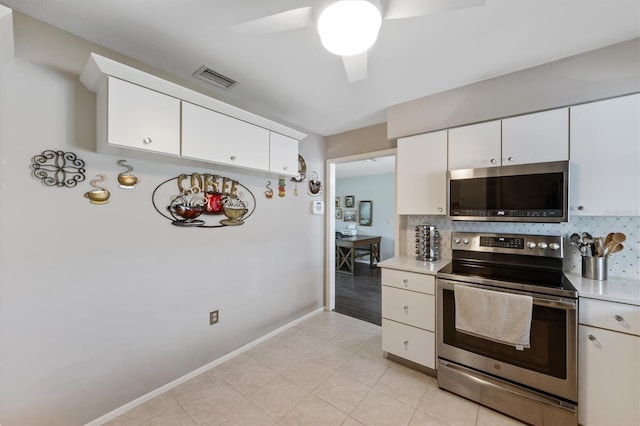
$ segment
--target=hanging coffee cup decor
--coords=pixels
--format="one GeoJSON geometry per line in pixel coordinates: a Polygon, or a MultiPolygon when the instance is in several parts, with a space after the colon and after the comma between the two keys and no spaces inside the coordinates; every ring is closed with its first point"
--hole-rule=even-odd
{"type": "Polygon", "coordinates": [[[84,197],[89,199],[91,204],[107,204],[111,193],[105,188],[97,185],[98,182],[103,182],[107,180],[106,176],[102,174],[97,174],[98,179],[94,179],[90,181],[90,185],[97,189],[95,189],[84,193],[84,197]]]}
{"type": "Polygon", "coordinates": [[[256,206],[256,199],[249,189],[236,180],[215,174],[194,172],[190,174],[185,173],[173,178],[168,179],[158,185],[152,195],[152,202],[156,211],[165,218],[171,221],[172,225],[183,227],[208,228],[220,228],[241,225],[254,213],[256,206]],[[170,200],[167,207],[166,200],[170,200]]]}
{"type": "Polygon", "coordinates": [[[310,179],[308,184],[309,190],[309,194],[313,196],[323,195],[322,194],[322,184],[320,180],[319,179],[318,174],[314,171],[313,170],[311,179],[310,179]]]}
{"type": "Polygon", "coordinates": [[[130,173],[133,171],[133,167],[127,164],[125,159],[117,160],[117,164],[121,167],[125,167],[127,169],[125,172],[121,172],[118,176],[119,187],[123,189],[135,189],[136,184],[140,182],[140,179],[130,173]]]}

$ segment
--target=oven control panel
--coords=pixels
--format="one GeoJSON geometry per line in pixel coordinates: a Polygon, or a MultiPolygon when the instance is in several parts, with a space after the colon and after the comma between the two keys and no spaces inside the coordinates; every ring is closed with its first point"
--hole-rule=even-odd
{"type": "Polygon", "coordinates": [[[506,253],[561,258],[563,257],[563,237],[559,236],[526,235],[516,234],[473,233],[469,232],[454,232],[452,235],[452,250],[460,250],[484,252],[506,253]]]}

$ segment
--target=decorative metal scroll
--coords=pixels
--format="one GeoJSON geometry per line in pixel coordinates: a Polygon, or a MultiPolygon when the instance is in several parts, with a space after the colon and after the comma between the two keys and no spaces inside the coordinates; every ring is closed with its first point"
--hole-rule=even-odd
{"type": "Polygon", "coordinates": [[[152,202],[156,211],[165,218],[170,220],[172,225],[186,227],[216,228],[242,225],[255,212],[256,202],[255,197],[250,190],[236,180],[217,175],[193,173],[189,175],[185,174],[166,180],[156,187],[152,195],[152,202]]]}
{"type": "Polygon", "coordinates": [[[85,162],[77,158],[76,154],[69,152],[47,150],[38,155],[34,156],[32,160],[32,172],[33,176],[39,179],[47,186],[68,187],[75,187],[78,183],[85,180],[85,162]]]}

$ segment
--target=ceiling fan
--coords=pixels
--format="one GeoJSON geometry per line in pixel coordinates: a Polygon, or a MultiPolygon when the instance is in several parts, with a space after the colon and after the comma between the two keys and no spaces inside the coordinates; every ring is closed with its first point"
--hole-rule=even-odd
{"type": "Polygon", "coordinates": [[[367,51],[375,43],[382,20],[410,18],[443,11],[482,6],[486,0],[334,0],[324,2],[319,6],[311,6],[292,9],[234,25],[231,29],[240,33],[257,35],[296,29],[316,24],[322,44],[329,52],[341,56],[349,83],[367,78],[367,51]]]}

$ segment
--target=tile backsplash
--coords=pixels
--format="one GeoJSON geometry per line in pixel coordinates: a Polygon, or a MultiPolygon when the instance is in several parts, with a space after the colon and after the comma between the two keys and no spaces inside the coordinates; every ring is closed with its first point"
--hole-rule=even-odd
{"type": "Polygon", "coordinates": [[[623,232],[627,237],[622,251],[610,256],[608,263],[608,276],[640,279],[640,217],[573,217],[570,222],[555,224],[491,222],[465,222],[453,221],[441,216],[407,216],[407,253],[411,255],[415,252],[415,226],[426,222],[435,226],[440,234],[440,251],[442,259],[451,259],[451,232],[476,232],[542,235],[560,235],[564,237],[564,271],[581,274],[581,257],[579,251],[569,243],[569,236],[574,233],[588,232],[595,237],[604,237],[610,232],[623,232]]]}

